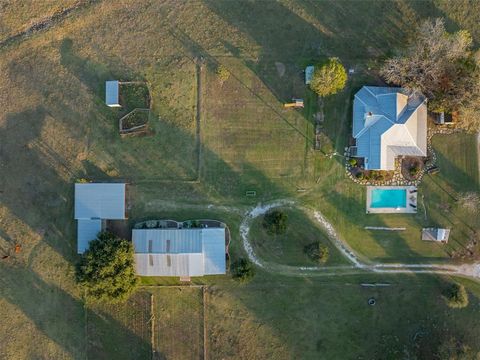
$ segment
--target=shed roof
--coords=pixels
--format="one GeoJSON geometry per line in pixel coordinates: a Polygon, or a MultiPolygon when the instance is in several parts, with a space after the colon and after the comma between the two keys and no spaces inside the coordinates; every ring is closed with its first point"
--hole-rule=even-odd
{"type": "Polygon", "coordinates": [[[436,228],[425,228],[423,229],[422,230],[422,240],[430,241],[447,242],[448,242],[450,231],[450,229],[436,228]]]}
{"type": "Polygon", "coordinates": [[[119,100],[119,81],[114,80],[116,81],[106,81],[106,93],[105,91],[106,97],[106,104],[111,107],[120,107],[119,100]]]}
{"type": "Polygon", "coordinates": [[[225,253],[225,228],[199,228],[197,229],[133,229],[132,238],[135,250],[136,271],[138,275],[145,276],[198,276],[218,274],[225,274],[226,270],[225,253]]]}
{"type": "Polygon", "coordinates": [[[314,66],[307,66],[305,70],[305,84],[310,84],[312,80],[314,71],[314,66]]]}
{"type": "Polygon", "coordinates": [[[89,242],[97,238],[98,233],[100,233],[102,229],[102,220],[98,219],[90,219],[86,220],[82,219],[77,221],[77,252],[80,254],[84,253],[89,247],[89,242]]]}
{"type": "Polygon", "coordinates": [[[75,186],[75,219],[108,219],[112,220],[121,219],[125,219],[125,184],[121,183],[77,183],[75,186]]]}

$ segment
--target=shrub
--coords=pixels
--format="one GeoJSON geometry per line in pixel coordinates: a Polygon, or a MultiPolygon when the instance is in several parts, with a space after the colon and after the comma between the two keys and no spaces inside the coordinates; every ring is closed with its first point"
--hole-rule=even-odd
{"type": "Polygon", "coordinates": [[[255,269],[253,265],[249,260],[244,258],[240,258],[240,259],[233,263],[232,266],[232,276],[236,279],[243,283],[250,281],[254,276],[255,274],[255,269]]]}
{"type": "Polygon", "coordinates": [[[420,170],[418,166],[414,166],[410,167],[409,171],[410,175],[414,177],[417,176],[420,170]]]}
{"type": "Polygon", "coordinates": [[[217,68],[216,73],[219,80],[222,84],[229,79],[230,75],[231,75],[229,70],[223,65],[219,65],[217,68]]]}
{"type": "Polygon", "coordinates": [[[365,177],[363,172],[357,172],[355,175],[356,178],[360,180],[363,180],[365,177]]]}
{"type": "Polygon", "coordinates": [[[287,227],[287,223],[288,217],[285,213],[279,210],[273,210],[268,212],[264,215],[263,222],[264,227],[270,235],[280,235],[285,233],[287,227]]]}
{"type": "Polygon", "coordinates": [[[357,164],[357,160],[354,158],[350,158],[348,161],[351,166],[356,166],[357,164]]]}
{"type": "Polygon", "coordinates": [[[452,308],[463,308],[467,306],[469,302],[468,298],[468,294],[464,286],[459,284],[453,284],[442,293],[448,306],[452,308]]]}
{"type": "Polygon", "coordinates": [[[330,58],[328,61],[321,65],[316,67],[310,84],[310,88],[320,96],[326,96],[331,95],[336,93],[344,88],[347,80],[347,75],[346,71],[344,67],[341,63],[338,58],[330,58]]]}
{"type": "Polygon", "coordinates": [[[317,241],[317,242],[312,243],[304,247],[304,252],[308,257],[314,261],[317,261],[324,264],[328,261],[329,255],[329,248],[326,246],[317,241]]]}
{"type": "Polygon", "coordinates": [[[94,300],[108,302],[118,302],[126,300],[135,291],[138,284],[138,279],[135,274],[134,263],[134,251],[132,243],[124,239],[118,238],[114,234],[103,232],[98,235],[97,239],[90,242],[89,248],[83,255],[77,267],[76,277],[78,284],[84,289],[87,300],[94,300]]]}

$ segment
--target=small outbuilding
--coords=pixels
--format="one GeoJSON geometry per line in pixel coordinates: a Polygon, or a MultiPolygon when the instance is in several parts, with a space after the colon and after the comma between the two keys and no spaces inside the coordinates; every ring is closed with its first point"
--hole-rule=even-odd
{"type": "Polygon", "coordinates": [[[422,240],[427,241],[431,241],[443,243],[447,243],[449,238],[450,230],[451,229],[435,228],[423,228],[422,231],[422,240]]]}
{"type": "Polygon", "coordinates": [[[80,254],[88,250],[89,242],[95,239],[99,233],[104,229],[105,220],[119,220],[126,219],[125,208],[125,193],[126,185],[122,183],[77,183],[75,186],[75,204],[74,217],[77,221],[77,252],[80,254]]]}
{"type": "Polygon", "coordinates": [[[226,273],[226,261],[225,228],[195,228],[161,229],[133,229],[132,234],[132,239],[135,251],[135,259],[136,273],[141,276],[172,276],[186,278],[193,276],[213,275],[226,273]]]}
{"type": "Polygon", "coordinates": [[[312,80],[314,72],[314,66],[307,66],[305,70],[305,84],[310,84],[312,80]]]}
{"type": "Polygon", "coordinates": [[[105,96],[106,105],[110,107],[121,107],[120,103],[119,102],[119,81],[115,80],[116,81],[106,81],[106,89],[105,96]]]}

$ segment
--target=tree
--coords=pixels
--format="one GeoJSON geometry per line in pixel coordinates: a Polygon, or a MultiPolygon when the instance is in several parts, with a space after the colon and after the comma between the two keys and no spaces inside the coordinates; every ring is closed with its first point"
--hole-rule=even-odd
{"type": "Polygon", "coordinates": [[[316,241],[304,247],[304,252],[308,257],[314,261],[316,261],[323,264],[327,262],[329,257],[329,249],[327,246],[323,245],[318,241],[316,241]]]}
{"type": "Polygon", "coordinates": [[[239,260],[232,264],[232,277],[244,283],[249,281],[254,277],[255,273],[255,269],[253,265],[249,260],[244,258],[240,258],[239,260]]]}
{"type": "Polygon", "coordinates": [[[468,294],[464,286],[460,284],[455,283],[450,286],[444,291],[443,295],[448,306],[452,308],[463,308],[467,306],[469,302],[468,298],[468,294]]]}
{"type": "Polygon", "coordinates": [[[287,214],[279,210],[271,210],[264,215],[263,222],[264,227],[270,235],[279,235],[284,234],[287,228],[288,218],[287,214]]]}
{"type": "Polygon", "coordinates": [[[219,65],[216,70],[216,73],[219,80],[222,85],[223,85],[223,83],[229,79],[230,75],[230,71],[223,65],[219,65]]]}
{"type": "Polygon", "coordinates": [[[347,80],[347,74],[345,69],[338,58],[330,58],[325,63],[315,67],[312,79],[310,83],[310,88],[320,96],[324,96],[333,95],[344,88],[347,80]]]}
{"type": "Polygon", "coordinates": [[[463,30],[453,33],[447,33],[443,19],[437,19],[433,21],[427,20],[421,24],[415,37],[407,48],[401,50],[399,55],[386,61],[380,72],[387,82],[399,85],[413,92],[420,92],[428,98],[430,110],[450,112],[456,111],[460,114],[458,126],[467,130],[475,131],[480,128],[480,120],[475,116],[480,114],[480,64],[479,57],[471,51],[472,37],[467,31],[463,30]]]}
{"type": "Polygon", "coordinates": [[[90,242],[88,250],[83,254],[82,258],[77,267],[77,281],[84,290],[87,299],[109,302],[117,302],[126,300],[136,289],[138,283],[138,279],[135,274],[134,263],[134,251],[132,243],[124,239],[118,238],[113,233],[103,232],[98,235],[97,239],[90,242]]]}
{"type": "Polygon", "coordinates": [[[448,340],[443,342],[439,347],[436,354],[438,359],[447,360],[467,360],[478,359],[479,353],[475,352],[471,347],[459,340],[453,337],[448,340]]]}

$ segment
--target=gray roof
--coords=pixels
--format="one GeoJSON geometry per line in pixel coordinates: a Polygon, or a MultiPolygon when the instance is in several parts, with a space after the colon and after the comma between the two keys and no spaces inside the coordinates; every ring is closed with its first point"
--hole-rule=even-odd
{"type": "Polygon", "coordinates": [[[77,183],[75,186],[75,219],[108,219],[112,220],[119,219],[125,219],[125,184],[117,183],[77,183]]]}
{"type": "Polygon", "coordinates": [[[218,274],[225,274],[226,270],[225,251],[225,228],[198,228],[194,229],[133,229],[132,238],[135,250],[136,274],[143,276],[198,276],[218,274]]]}
{"type": "Polygon", "coordinates": [[[106,99],[105,101],[108,106],[114,107],[118,107],[120,106],[119,101],[119,81],[106,81],[106,99]]]}
{"type": "Polygon", "coordinates": [[[356,138],[357,156],[366,158],[365,167],[369,169],[375,169],[392,170],[394,166],[394,158],[399,155],[426,156],[426,131],[427,127],[426,100],[422,95],[408,96],[405,90],[401,88],[364,86],[355,94],[353,110],[353,137],[356,138]]]}
{"type": "Polygon", "coordinates": [[[97,238],[98,233],[102,231],[102,220],[98,219],[92,220],[78,220],[77,225],[77,252],[80,254],[87,250],[89,245],[89,242],[97,238]]]}
{"type": "Polygon", "coordinates": [[[450,229],[436,228],[425,228],[423,229],[422,230],[422,240],[431,241],[444,242],[448,242],[450,231],[450,229]]]}

